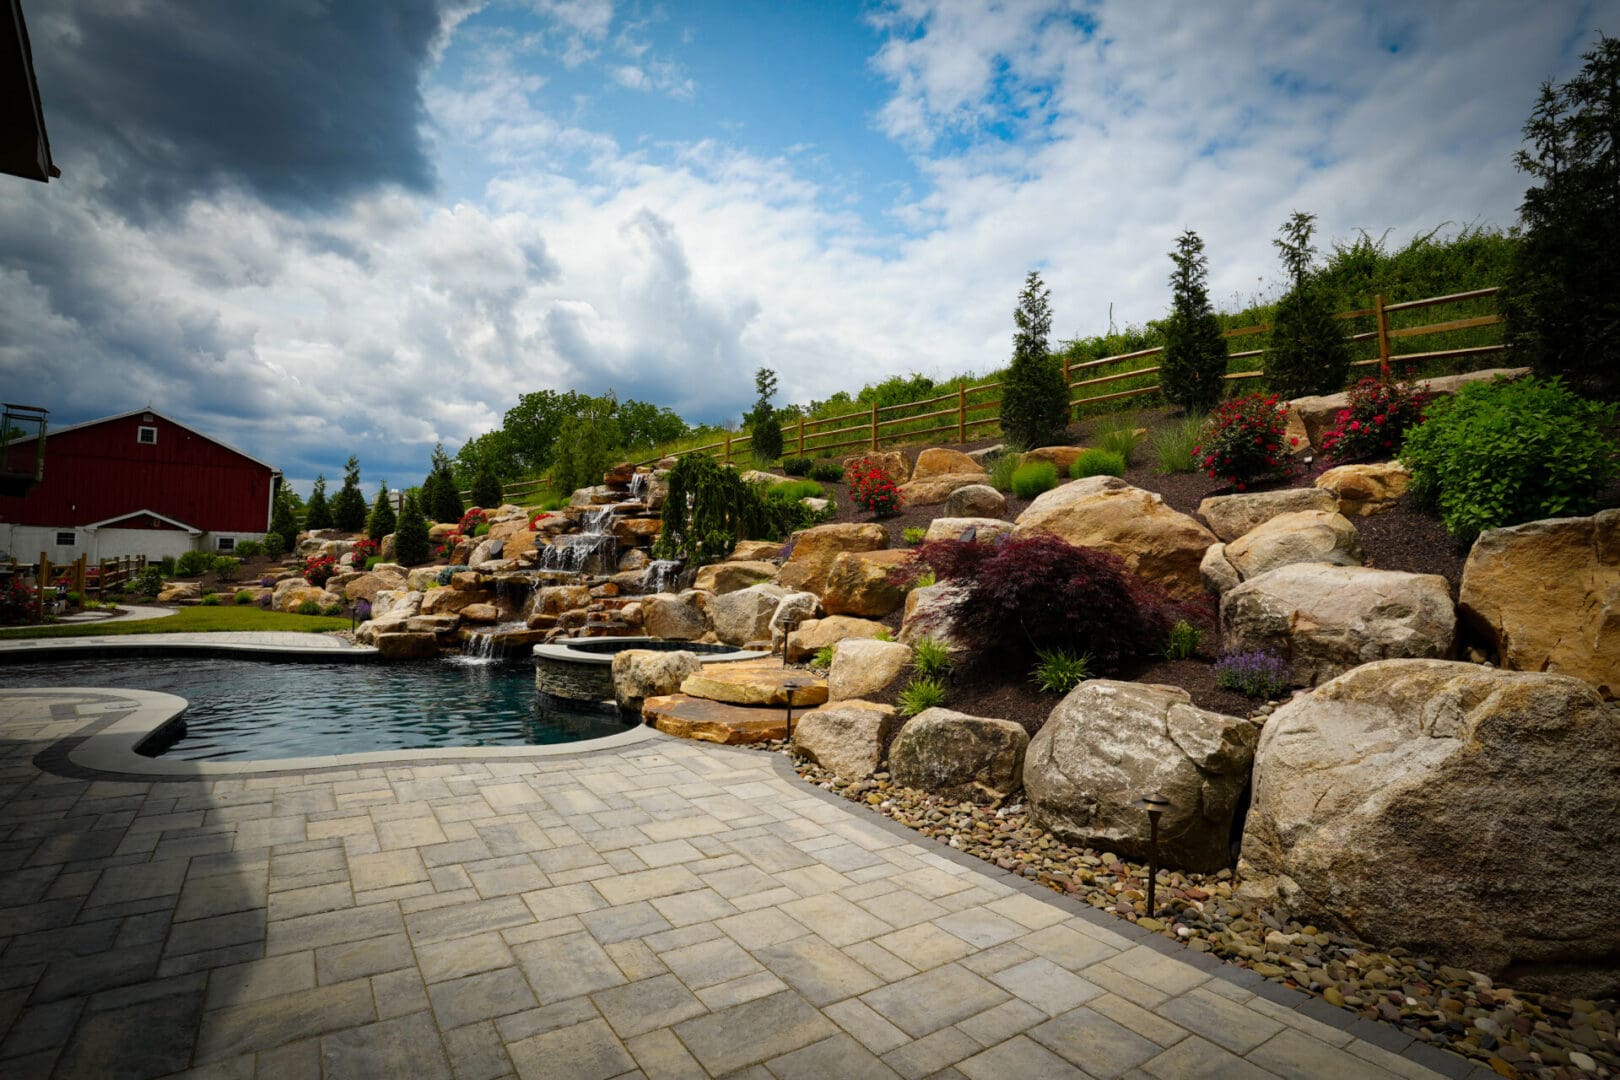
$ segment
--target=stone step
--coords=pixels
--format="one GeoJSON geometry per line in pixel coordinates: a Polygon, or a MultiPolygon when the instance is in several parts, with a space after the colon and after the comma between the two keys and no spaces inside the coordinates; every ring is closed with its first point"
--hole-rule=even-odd
{"type": "Polygon", "coordinates": [[[722,703],[746,706],[785,706],[788,702],[788,691],[784,685],[790,680],[799,684],[792,694],[792,703],[796,709],[824,704],[829,698],[825,679],[800,670],[783,667],[780,660],[765,659],[705,664],[702,670],[688,677],[680,687],[683,694],[722,703]]]}
{"type": "MultiPolygon", "coordinates": [[[[785,736],[786,708],[745,707],[725,704],[680,694],[646,698],[642,708],[643,719],[658,730],[673,736],[730,745],[758,743],[785,736]]],[[[796,723],[800,713],[796,707],[793,717],[796,723]]]]}

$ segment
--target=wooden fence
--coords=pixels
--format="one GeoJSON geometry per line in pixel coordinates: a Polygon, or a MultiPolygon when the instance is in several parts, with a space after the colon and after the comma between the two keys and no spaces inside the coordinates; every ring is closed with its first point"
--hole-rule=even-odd
{"type": "Polygon", "coordinates": [[[36,615],[43,620],[48,596],[58,584],[86,598],[93,592],[98,602],[105,602],[109,591],[132,580],[147,565],[145,556],[128,556],[105,560],[93,565],[83,553],[70,563],[53,563],[42,550],[36,564],[19,564],[13,558],[6,569],[12,580],[20,580],[19,575],[33,575],[34,581],[36,615]]]}
{"type": "MultiPolygon", "coordinates": [[[[1000,397],[986,397],[1000,389],[1001,383],[989,382],[926,399],[881,408],[875,402],[870,408],[815,420],[802,419],[784,428],[784,452],[802,456],[855,448],[877,450],[885,441],[910,440],[953,434],[957,443],[968,442],[969,433],[999,423],[1000,397]],[[909,426],[930,419],[940,423],[920,430],[909,426]]],[[[1380,294],[1372,307],[1335,314],[1339,320],[1372,319],[1374,329],[1346,336],[1349,343],[1375,342],[1377,356],[1351,363],[1355,369],[1377,366],[1382,377],[1387,379],[1399,368],[1446,359],[1468,360],[1502,352],[1505,346],[1498,344],[1409,353],[1395,352],[1393,343],[1404,339],[1492,326],[1502,322],[1498,313],[1391,329],[1390,314],[1493,297],[1499,289],[1492,287],[1391,304],[1380,294]]],[[[1163,353],[1163,346],[1076,363],[1063,360],[1063,378],[1069,389],[1070,408],[1158,393],[1158,382],[1100,394],[1076,392],[1159,373],[1160,366],[1147,364],[1163,353]],[[1142,365],[1116,372],[1093,374],[1100,369],[1121,364],[1142,365]]],[[[729,465],[751,443],[751,437],[727,434],[722,441],[685,450],[679,453],[711,453],[729,465]]],[[[1269,323],[1223,331],[1225,339],[1238,339],[1270,331],[1269,323]]],[[[1258,348],[1228,353],[1228,363],[1263,357],[1267,349],[1258,348]]],[[[1229,371],[1225,378],[1234,381],[1264,377],[1261,368],[1229,371]]],[[[655,458],[637,464],[650,466],[660,459],[655,458]]]]}

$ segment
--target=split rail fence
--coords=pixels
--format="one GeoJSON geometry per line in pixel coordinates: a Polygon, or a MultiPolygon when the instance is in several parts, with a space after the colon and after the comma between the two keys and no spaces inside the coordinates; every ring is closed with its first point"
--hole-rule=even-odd
{"type": "Polygon", "coordinates": [[[97,601],[105,602],[109,592],[131,581],[146,565],[145,556],[127,556],[91,563],[85,554],[68,563],[53,563],[42,550],[36,564],[19,564],[13,558],[4,569],[13,582],[32,576],[36,615],[43,620],[49,596],[60,586],[87,598],[93,593],[97,601]]]}

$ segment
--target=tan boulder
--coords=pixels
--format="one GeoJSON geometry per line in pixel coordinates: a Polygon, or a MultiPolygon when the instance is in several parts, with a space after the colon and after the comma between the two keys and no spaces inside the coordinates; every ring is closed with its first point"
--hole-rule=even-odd
{"type": "Polygon", "coordinates": [[[884,746],[897,716],[893,707],[862,700],[848,700],[820,707],[800,717],[794,727],[792,745],[794,755],[808,760],[845,779],[860,780],[873,775],[880,767],[884,746]]]}
{"type": "Polygon", "coordinates": [[[727,561],[706,565],[698,570],[694,583],[695,588],[717,594],[726,594],[774,580],[780,569],[775,563],[763,561],[727,561]]]}
{"type": "MultiPolygon", "coordinates": [[[[454,583],[450,586],[431,589],[425,592],[421,610],[423,615],[446,614],[459,614],[467,607],[477,604],[495,604],[494,592],[479,588],[462,588],[454,583]]],[[[456,580],[466,577],[474,577],[474,575],[457,575],[456,580]]]]}
{"type": "Polygon", "coordinates": [[[907,593],[902,624],[898,637],[899,642],[910,645],[925,637],[953,648],[959,644],[955,636],[955,625],[961,605],[967,594],[967,587],[951,582],[940,582],[933,585],[913,589],[907,593]]]}
{"type": "Polygon", "coordinates": [[[831,646],[847,638],[874,638],[888,630],[881,622],[847,616],[830,616],[825,618],[804,620],[787,638],[787,658],[789,662],[802,662],[812,657],[823,648],[831,646]]]}
{"type": "Polygon", "coordinates": [[[406,584],[406,580],[403,574],[384,570],[378,569],[361,575],[345,584],[342,590],[343,595],[351,601],[363,599],[372,602],[379,592],[386,590],[403,590],[406,584]]]}
{"type": "Polygon", "coordinates": [[[764,742],[785,737],[787,717],[785,709],[740,707],[680,694],[646,697],[640,711],[646,723],[671,736],[728,745],[741,745],[764,742]]]}
{"type": "Polygon", "coordinates": [[[1281,514],[1312,510],[1334,512],[1340,510],[1335,494],[1318,488],[1292,488],[1273,491],[1245,493],[1207,497],[1200,502],[1197,512],[1217,537],[1226,542],[1233,541],[1260,525],[1281,514]]]}
{"type": "Polygon", "coordinates": [[[830,615],[852,615],[871,618],[880,618],[898,609],[904,601],[904,594],[898,586],[890,583],[889,574],[912,557],[908,550],[887,550],[845,553],[835,558],[829,571],[821,595],[824,608],[830,615]]]}
{"type": "Polygon", "coordinates": [[[342,598],[321,588],[311,587],[278,590],[274,595],[274,603],[278,610],[287,613],[296,613],[299,607],[306,602],[312,602],[321,610],[333,604],[342,604],[342,598]]]}
{"type": "Polygon", "coordinates": [[[649,636],[669,640],[697,640],[707,634],[708,626],[703,610],[690,600],[673,594],[660,593],[640,598],[644,628],[649,636]]]}
{"type": "Polygon", "coordinates": [[[911,662],[912,651],[908,646],[895,642],[867,639],[850,639],[837,643],[828,675],[828,696],[830,701],[864,698],[879,693],[901,675],[911,662]]]}
{"type": "Polygon", "coordinates": [[[783,595],[771,617],[768,627],[772,650],[784,647],[784,636],[790,627],[795,627],[821,617],[824,613],[819,597],[810,592],[796,592],[783,595]]]}
{"type": "Polygon", "coordinates": [[[493,603],[475,603],[462,608],[459,613],[464,622],[484,624],[492,624],[500,621],[500,614],[497,605],[493,603]]]}
{"type": "Polygon", "coordinates": [[[429,528],[429,539],[431,543],[437,544],[442,543],[453,533],[458,532],[458,523],[432,523],[429,528]]]}
{"type": "Polygon", "coordinates": [[[1050,446],[1033,449],[1023,454],[1021,463],[1044,462],[1052,464],[1056,469],[1060,477],[1067,477],[1073,465],[1085,451],[1085,447],[1071,446],[1050,446]]]}
{"type": "Polygon", "coordinates": [[[1348,519],[1332,510],[1305,510],[1277,515],[1232,541],[1224,545],[1224,557],[1243,579],[1251,578],[1281,566],[1296,563],[1326,563],[1344,566],[1360,566],[1364,559],[1358,532],[1348,519]]]}
{"type": "Polygon", "coordinates": [[[1226,544],[1218,543],[1208,547],[1200,564],[1200,573],[1202,584],[1207,592],[1218,597],[1240,584],[1243,579],[1236,569],[1225,557],[1226,544]]]}
{"type": "Polygon", "coordinates": [[[426,566],[409,569],[406,576],[406,587],[412,591],[424,592],[438,582],[440,573],[444,568],[440,566],[426,566]]]}
{"type": "Polygon", "coordinates": [[[659,518],[625,517],[616,517],[612,524],[612,534],[621,546],[632,547],[650,547],[661,533],[662,523],[659,518]]]}
{"type": "Polygon", "coordinates": [[[591,602],[590,589],[584,585],[544,586],[533,593],[530,604],[531,613],[555,616],[569,610],[587,607],[591,602]]]}
{"type": "Polygon", "coordinates": [[[1020,783],[1029,738],[1023,726],[1006,720],[978,717],[936,707],[928,709],[906,722],[890,750],[890,768],[895,784],[956,799],[1000,798],[1014,791],[1020,783]]]}
{"type": "Polygon", "coordinates": [[[1006,499],[1004,494],[988,484],[980,483],[961,487],[952,492],[944,503],[944,516],[952,518],[984,518],[999,519],[1006,509],[1006,499]]]}
{"type": "Polygon", "coordinates": [[[780,542],[759,540],[744,540],[738,542],[726,560],[730,562],[762,562],[774,560],[780,557],[783,546],[780,542]]]}
{"type": "Polygon", "coordinates": [[[1399,461],[1379,463],[1343,465],[1328,470],[1315,480],[1316,487],[1337,498],[1339,512],[1347,516],[1368,516],[1392,509],[1399,498],[1407,492],[1411,476],[1399,461]]]}
{"type": "Polygon", "coordinates": [[[439,649],[438,636],[432,633],[405,632],[377,633],[373,640],[382,659],[401,660],[429,659],[437,656],[439,649]]]}
{"type": "MultiPolygon", "coordinates": [[[[160,603],[178,603],[184,601],[201,599],[201,585],[197,582],[169,582],[157,595],[156,600],[160,603]]],[[[278,593],[288,591],[277,588],[278,593]]],[[[303,586],[307,587],[307,582],[300,582],[303,586]]]]}
{"type": "Polygon", "coordinates": [[[821,705],[829,699],[825,681],[801,671],[783,667],[780,660],[764,659],[757,661],[738,661],[708,664],[682,681],[681,692],[686,695],[728,704],[748,706],[786,706],[790,692],[794,708],[821,705]],[[791,690],[785,685],[789,681],[800,685],[791,690]]]}
{"type": "Polygon", "coordinates": [[[1101,476],[1068,482],[1038,496],[1016,520],[1015,536],[1039,532],[1051,533],[1071,544],[1107,551],[1121,558],[1128,569],[1178,598],[1195,599],[1203,593],[1199,567],[1205,551],[1217,538],[1194,519],[1167,506],[1159,494],[1136,488],[1117,477],[1101,476]]]}
{"type": "Polygon", "coordinates": [[[1559,673],[1588,681],[1606,698],[1620,697],[1620,510],[1610,509],[1589,517],[1549,519],[1483,532],[1475,542],[1466,561],[1461,582],[1459,612],[1471,633],[1490,648],[1505,669],[1559,673]]]}
{"type": "Polygon", "coordinates": [[[911,467],[906,455],[898,451],[873,451],[845,457],[842,463],[847,473],[848,468],[857,461],[864,459],[878,465],[897,484],[904,483],[911,475],[911,467]]]}
{"type": "Polygon", "coordinates": [[[768,583],[764,583],[713,597],[706,608],[710,624],[719,641],[740,647],[751,642],[770,640],[771,635],[771,621],[782,598],[789,594],[782,587],[768,583]]]}
{"type": "Polygon", "coordinates": [[[936,505],[947,502],[955,492],[965,487],[983,485],[987,475],[981,471],[972,473],[950,473],[917,478],[899,486],[898,490],[904,507],[936,505]]]}
{"type": "Polygon", "coordinates": [[[776,583],[794,591],[808,591],[821,594],[825,587],[826,577],[838,555],[850,552],[881,550],[887,547],[887,534],[882,526],[870,523],[863,524],[846,523],[817,526],[794,534],[790,556],[776,577],[776,583]]]}
{"type": "Polygon", "coordinates": [[[909,479],[913,481],[956,474],[979,474],[981,481],[987,474],[980,464],[962,452],[941,448],[930,448],[920,452],[914,465],[909,479]]]}
{"type": "MultiPolygon", "coordinates": [[[[283,578],[277,581],[273,587],[272,598],[273,605],[280,610],[282,597],[288,592],[294,589],[308,589],[313,587],[307,579],[295,576],[283,578]]],[[[177,585],[186,583],[174,583],[177,585]]]]}
{"type": "Polygon", "coordinates": [[[406,621],[406,628],[412,633],[430,633],[444,636],[454,633],[460,625],[460,616],[455,614],[443,614],[439,615],[420,615],[409,617],[406,621]]]}
{"type": "Polygon", "coordinates": [[[702,665],[695,653],[684,651],[629,649],[614,654],[611,664],[614,697],[621,708],[640,713],[646,699],[677,693],[684,679],[700,670],[702,665]]]}
{"type": "Polygon", "coordinates": [[[1002,536],[1012,534],[1014,523],[998,518],[968,517],[939,517],[931,520],[925,535],[925,542],[944,540],[961,540],[972,529],[974,541],[982,543],[991,542],[1002,536]]]}
{"type": "Polygon", "coordinates": [[[385,590],[377,591],[371,601],[371,611],[373,619],[380,619],[393,615],[407,617],[419,614],[423,597],[420,591],[399,589],[385,590]]]}

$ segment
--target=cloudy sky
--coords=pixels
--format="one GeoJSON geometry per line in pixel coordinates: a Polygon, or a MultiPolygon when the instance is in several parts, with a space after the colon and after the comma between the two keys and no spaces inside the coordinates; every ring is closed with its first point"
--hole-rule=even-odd
{"type": "Polygon", "coordinates": [[[1280,276],[1269,240],[1291,208],[1317,212],[1325,239],[1388,231],[1394,245],[1442,223],[1511,225],[1525,184],[1510,162],[1540,82],[1568,78],[1599,30],[1620,34],[1620,1],[1065,3],[972,0],[651,2],[604,0],[275,0],[252,4],[162,0],[24,0],[54,156],[64,175],[49,186],[0,176],[0,385],[6,398],[47,406],[56,425],[151,405],[282,467],[300,490],[357,452],[367,482],[417,483],[436,440],[450,447],[495,426],[521,393],[542,388],[606,391],[670,406],[692,421],[734,421],[750,402],[754,368],[777,369],[784,401],[805,401],[896,374],[989,371],[1010,356],[1011,312],[1025,271],[1038,267],[1051,287],[1057,339],[1159,317],[1168,303],[1166,250],[1184,226],[1206,238],[1216,302],[1249,299],[1280,276]]]}

